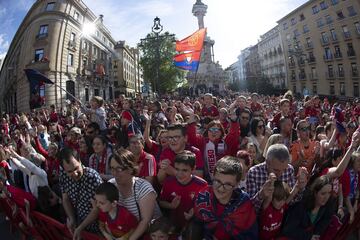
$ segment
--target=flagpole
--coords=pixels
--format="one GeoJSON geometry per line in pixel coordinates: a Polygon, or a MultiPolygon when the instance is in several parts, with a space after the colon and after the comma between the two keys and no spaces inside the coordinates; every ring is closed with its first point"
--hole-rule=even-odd
{"type": "Polygon", "coordinates": [[[56,83],[53,84],[58,87],[62,90],[66,92],[68,94],[78,102],[81,104],[82,104],[81,100],[77,98],[72,94],[68,91],[56,83]]]}

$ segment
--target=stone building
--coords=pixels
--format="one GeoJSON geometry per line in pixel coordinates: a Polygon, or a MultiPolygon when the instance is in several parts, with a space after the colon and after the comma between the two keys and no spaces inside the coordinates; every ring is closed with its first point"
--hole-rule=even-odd
{"type": "MultiPolygon", "coordinates": [[[[201,93],[210,92],[217,94],[222,92],[225,90],[227,75],[219,63],[214,61],[214,51],[213,47],[216,42],[206,35],[204,42],[203,49],[201,54],[200,63],[198,69],[196,73],[190,71],[187,75],[187,78],[191,92],[195,94],[201,93]]],[[[198,25],[199,29],[204,28],[204,17],[207,11],[207,5],[201,2],[201,0],[197,0],[193,7],[192,11],[194,15],[198,20],[198,25]]]]}
{"type": "Polygon", "coordinates": [[[335,95],[340,96],[359,97],[360,28],[360,0],[310,0],[293,11],[278,21],[279,26],[284,49],[288,79],[288,87],[295,92],[303,94],[335,95]]]}
{"type": "Polygon", "coordinates": [[[278,25],[264,34],[260,36],[260,40],[257,45],[258,45],[258,52],[260,61],[262,76],[268,79],[269,81],[275,88],[282,89],[286,88],[287,82],[286,76],[285,59],[280,32],[278,25]]]}
{"type": "Polygon", "coordinates": [[[140,57],[139,50],[136,48],[131,48],[125,44],[125,41],[119,41],[115,44],[116,58],[114,61],[114,78],[115,98],[117,98],[121,93],[128,97],[134,97],[136,93],[141,93],[141,88],[144,84],[142,70],[139,63],[140,57]]]}
{"type": "Polygon", "coordinates": [[[77,98],[83,101],[87,101],[94,95],[102,96],[106,100],[113,98],[113,87],[112,62],[115,55],[114,48],[115,42],[110,33],[103,24],[102,20],[103,16],[98,17],[80,0],[37,0],[30,9],[18,29],[11,43],[0,74],[0,96],[1,110],[10,112],[21,111],[28,111],[30,107],[29,103],[33,98],[34,94],[45,100],[46,107],[53,103],[58,107],[64,107],[67,99],[73,98],[60,88],[65,89],[77,98]],[[56,84],[40,86],[34,89],[30,89],[30,84],[23,71],[26,68],[39,70],[56,84]]]}

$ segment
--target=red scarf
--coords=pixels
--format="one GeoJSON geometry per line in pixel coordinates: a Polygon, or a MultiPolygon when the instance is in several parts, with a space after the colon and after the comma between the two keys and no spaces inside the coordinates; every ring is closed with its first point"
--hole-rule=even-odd
{"type": "Polygon", "coordinates": [[[101,158],[100,160],[98,156],[95,152],[91,157],[89,163],[90,163],[90,167],[98,171],[98,173],[102,174],[106,174],[106,169],[107,153],[107,149],[105,148],[102,154],[101,158]]]}

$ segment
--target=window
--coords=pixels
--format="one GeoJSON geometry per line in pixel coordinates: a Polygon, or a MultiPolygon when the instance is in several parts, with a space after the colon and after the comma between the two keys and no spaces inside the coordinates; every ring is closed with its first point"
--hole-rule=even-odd
{"type": "Polygon", "coordinates": [[[341,82],[340,85],[340,94],[341,96],[345,96],[345,83],[341,82]]]}
{"type": "Polygon", "coordinates": [[[325,59],[327,60],[332,59],[332,55],[331,50],[330,48],[325,48],[325,59]]]}
{"type": "Polygon", "coordinates": [[[73,62],[74,58],[73,60],[74,55],[70,53],[68,54],[67,65],[69,66],[73,66],[73,62]]]}
{"type": "Polygon", "coordinates": [[[315,62],[315,57],[313,52],[309,52],[308,55],[309,53],[309,62],[315,62]]]}
{"type": "Polygon", "coordinates": [[[353,77],[358,77],[359,73],[358,75],[358,68],[356,64],[357,63],[351,63],[351,72],[353,77]]]}
{"type": "Polygon", "coordinates": [[[323,10],[327,9],[328,7],[325,1],[321,2],[320,3],[320,8],[323,10]]]}
{"type": "Polygon", "coordinates": [[[41,25],[39,31],[37,38],[46,37],[48,33],[48,25],[41,25]]]}
{"type": "Polygon", "coordinates": [[[330,78],[334,78],[334,70],[332,65],[328,65],[328,70],[327,77],[330,78]]]}
{"type": "Polygon", "coordinates": [[[331,29],[330,32],[332,40],[335,41],[337,40],[337,36],[335,30],[336,29],[331,29]]]}
{"type": "Polygon", "coordinates": [[[353,85],[353,90],[354,92],[353,93],[354,97],[359,97],[359,84],[354,82],[353,85]]]}
{"type": "Polygon", "coordinates": [[[306,41],[307,47],[311,48],[312,46],[313,48],[313,44],[311,38],[309,37],[310,38],[306,38],[306,41]]]}
{"type": "Polygon", "coordinates": [[[106,90],[104,88],[103,93],[103,99],[106,100],[106,90]]]}
{"type": "Polygon", "coordinates": [[[46,11],[52,11],[54,9],[55,3],[56,2],[49,2],[46,7],[46,11]]]}
{"type": "Polygon", "coordinates": [[[334,46],[335,50],[335,58],[341,58],[342,56],[340,48],[338,45],[336,45],[334,46]]]}
{"type": "Polygon", "coordinates": [[[329,41],[328,37],[326,32],[322,32],[321,35],[321,39],[323,43],[328,43],[329,41]]]}
{"type": "Polygon", "coordinates": [[[109,87],[109,99],[112,100],[113,98],[113,92],[112,87],[109,87]]]}
{"type": "Polygon", "coordinates": [[[330,85],[330,95],[335,95],[335,89],[334,85],[330,85]]]}
{"type": "Polygon", "coordinates": [[[338,64],[338,76],[339,78],[343,78],[344,76],[344,69],[343,64],[338,64]]]}
{"type": "Polygon", "coordinates": [[[298,29],[294,30],[294,37],[296,37],[300,36],[300,34],[298,30],[296,30],[298,29]]]}
{"type": "Polygon", "coordinates": [[[338,4],[339,0],[331,0],[332,4],[333,5],[334,5],[338,4]]]}
{"type": "Polygon", "coordinates": [[[296,19],[294,18],[291,19],[291,24],[294,25],[296,24],[296,19]]]}
{"type": "Polygon", "coordinates": [[[330,15],[326,15],[328,16],[325,16],[326,22],[327,24],[331,24],[333,21],[332,17],[330,15]]]}
{"type": "Polygon", "coordinates": [[[297,88],[296,90],[296,85],[293,85],[293,93],[297,93],[296,92],[297,88]]]}
{"type": "Polygon", "coordinates": [[[100,37],[100,33],[97,29],[96,31],[96,36],[99,37],[100,37]]]}
{"type": "Polygon", "coordinates": [[[35,59],[34,57],[35,62],[40,61],[43,59],[44,55],[44,49],[36,49],[35,52],[35,59]]]}
{"type": "Polygon", "coordinates": [[[358,34],[360,34],[360,23],[359,22],[355,22],[355,24],[354,22],[355,28],[358,34]]]}
{"type": "Polygon", "coordinates": [[[289,29],[288,28],[288,26],[286,22],[284,23],[283,24],[283,30],[289,29]]]}
{"type": "Polygon", "coordinates": [[[316,79],[317,77],[317,72],[315,67],[312,67],[311,70],[311,76],[310,76],[312,80],[316,79]]]}
{"type": "Polygon", "coordinates": [[[68,80],[70,81],[66,81],[66,90],[68,93],[66,95],[66,99],[71,100],[74,98],[71,95],[75,96],[75,85],[74,81],[68,80]]]}
{"type": "Polygon", "coordinates": [[[305,24],[303,27],[303,33],[305,33],[309,32],[309,29],[307,25],[305,24]]]}
{"type": "Polygon", "coordinates": [[[314,83],[313,88],[312,90],[314,95],[318,94],[317,93],[317,85],[315,84],[314,83]]]}
{"type": "Polygon", "coordinates": [[[87,88],[85,88],[85,101],[88,102],[89,100],[89,89],[87,88]]]}
{"type": "Polygon", "coordinates": [[[75,42],[75,40],[76,34],[72,32],[70,36],[70,40],[71,42],[75,42]]]}
{"type": "Polygon", "coordinates": [[[345,25],[346,26],[342,26],[343,33],[345,38],[350,38],[351,36],[351,35],[347,26],[345,25]]]}
{"type": "Polygon", "coordinates": [[[95,96],[99,96],[99,89],[94,89],[94,94],[95,96]]]}
{"type": "Polygon", "coordinates": [[[74,18],[77,22],[79,19],[79,14],[80,13],[76,12],[74,14],[74,18]]]}
{"type": "Polygon", "coordinates": [[[299,19],[301,20],[299,21],[304,21],[305,19],[305,18],[304,14],[300,14],[299,19]]]}
{"type": "Polygon", "coordinates": [[[350,6],[347,8],[349,13],[349,17],[357,15],[357,13],[354,8],[353,6],[350,6]]]}
{"type": "Polygon", "coordinates": [[[84,50],[88,50],[88,45],[87,41],[84,41],[83,44],[83,48],[84,50]]]}
{"type": "Polygon", "coordinates": [[[324,24],[322,18],[319,18],[317,21],[317,25],[318,27],[322,27],[324,24]]]}
{"type": "Polygon", "coordinates": [[[339,20],[346,18],[345,17],[341,10],[339,11],[336,12],[336,13],[338,17],[339,20]]]}
{"type": "Polygon", "coordinates": [[[355,56],[355,53],[352,43],[348,43],[347,45],[348,49],[348,56],[351,57],[355,56]]]}
{"type": "Polygon", "coordinates": [[[317,14],[319,11],[318,7],[316,6],[318,5],[316,5],[312,7],[313,14],[317,14]]]}

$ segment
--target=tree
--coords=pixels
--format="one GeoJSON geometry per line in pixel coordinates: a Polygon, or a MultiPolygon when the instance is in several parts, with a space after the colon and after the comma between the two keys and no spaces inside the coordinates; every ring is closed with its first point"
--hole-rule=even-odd
{"type": "Polygon", "coordinates": [[[142,66],[144,78],[145,82],[150,83],[153,89],[160,93],[163,93],[171,91],[177,88],[185,79],[185,74],[186,72],[178,68],[173,65],[173,58],[176,53],[175,48],[175,44],[173,43],[173,39],[167,31],[163,34],[159,34],[158,42],[154,33],[148,34],[145,40],[139,46],[141,52],[140,65],[142,66]],[[157,81],[157,68],[159,65],[159,76],[157,81]],[[157,46],[159,46],[159,55],[157,52],[157,46]]]}

